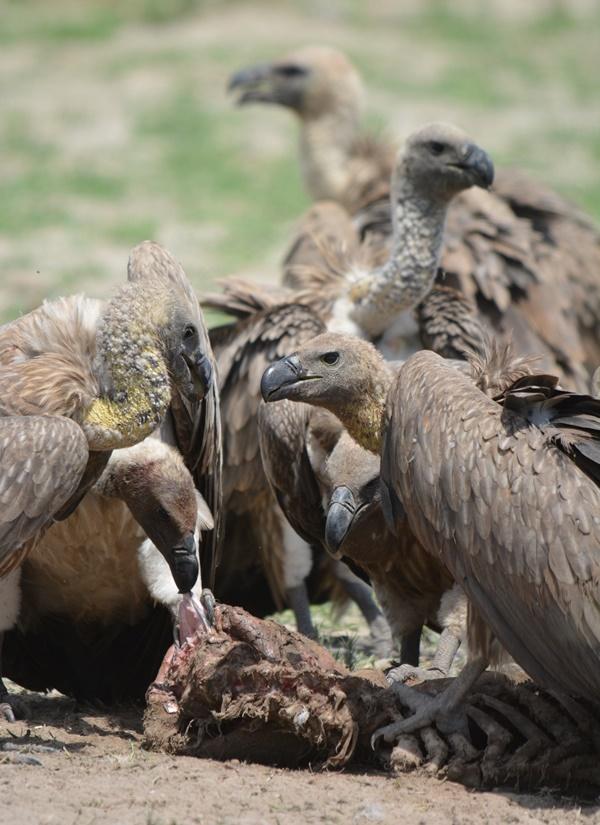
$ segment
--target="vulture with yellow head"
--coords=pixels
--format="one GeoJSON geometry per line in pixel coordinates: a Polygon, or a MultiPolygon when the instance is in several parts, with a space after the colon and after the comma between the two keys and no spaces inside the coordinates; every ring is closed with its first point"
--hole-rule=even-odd
{"type": "MultiPolygon", "coordinates": [[[[2,457],[0,500],[4,502],[0,522],[0,587],[4,594],[1,632],[15,624],[19,610],[19,567],[29,558],[63,581],[59,571],[76,565],[67,548],[64,554],[50,550],[52,525],[61,521],[66,544],[72,535],[66,523],[111,462],[111,452],[133,447],[160,427],[162,439],[178,448],[217,519],[220,513],[220,420],[210,347],[199,304],[180,265],[158,244],[146,242],[133,249],[128,266],[128,281],[106,305],[79,295],[50,302],[0,329],[0,449],[2,457]],[[45,544],[53,561],[44,557],[45,544]]],[[[130,512],[152,533],[179,590],[186,593],[194,586],[199,570],[194,536],[198,511],[194,493],[192,510],[188,509],[174,531],[161,531],[152,514],[152,500],[138,501],[139,513],[129,500],[130,512]]],[[[208,580],[216,562],[217,535],[204,543],[202,563],[208,580]]],[[[90,518],[88,537],[96,541],[107,526],[100,511],[90,518]]],[[[93,590],[79,597],[94,602],[93,590]]],[[[6,716],[11,714],[4,690],[6,716]]],[[[117,576],[114,586],[116,592],[121,586],[117,576]]]]}

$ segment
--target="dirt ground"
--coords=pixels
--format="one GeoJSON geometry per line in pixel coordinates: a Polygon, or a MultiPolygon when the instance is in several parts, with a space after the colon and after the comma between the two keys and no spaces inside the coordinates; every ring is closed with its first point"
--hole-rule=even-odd
{"type": "Polygon", "coordinates": [[[27,722],[0,723],[0,807],[0,822],[15,825],[101,825],[230,825],[289,825],[317,823],[396,823],[407,819],[418,824],[498,822],[527,825],[531,823],[600,822],[600,807],[582,807],[570,800],[556,798],[548,792],[532,796],[504,792],[476,793],[455,784],[420,775],[404,775],[394,779],[379,773],[290,771],[232,761],[227,763],[149,753],[142,748],[141,711],[132,708],[108,712],[82,707],[56,693],[47,696],[25,695],[30,714],[27,722]],[[18,758],[16,748],[40,764],[21,764],[10,761],[18,758]]]}

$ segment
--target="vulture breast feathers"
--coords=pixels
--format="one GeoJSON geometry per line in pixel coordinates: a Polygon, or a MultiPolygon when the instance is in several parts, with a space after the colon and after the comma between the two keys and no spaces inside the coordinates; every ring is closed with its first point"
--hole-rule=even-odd
{"type": "Polygon", "coordinates": [[[217,491],[219,474],[218,402],[212,379],[211,352],[199,305],[182,270],[164,249],[148,241],[132,250],[127,283],[106,306],[78,295],[50,302],[0,329],[0,434],[2,454],[1,497],[12,504],[0,513],[0,576],[8,572],[20,563],[36,537],[55,519],[67,516],[99,477],[113,449],[136,444],[171,417],[174,436],[196,473],[212,465],[211,483],[217,491]]]}
{"type": "Polygon", "coordinates": [[[458,374],[433,352],[415,354],[404,366],[390,392],[382,453],[382,474],[389,489],[403,501],[409,522],[420,541],[447,565],[487,624],[510,654],[538,683],[597,701],[600,689],[600,463],[600,403],[592,398],[558,390],[548,376],[521,377],[494,400],[485,396],[469,379],[458,374]]]}

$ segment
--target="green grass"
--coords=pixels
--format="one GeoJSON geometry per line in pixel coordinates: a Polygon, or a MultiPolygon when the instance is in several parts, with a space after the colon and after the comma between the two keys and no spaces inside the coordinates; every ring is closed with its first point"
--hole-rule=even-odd
{"type": "Polygon", "coordinates": [[[199,288],[231,272],[249,272],[274,278],[294,220],[307,205],[297,164],[295,122],[285,111],[256,107],[237,110],[225,96],[227,74],[241,64],[274,56],[303,43],[328,40],[348,52],[374,91],[366,121],[391,134],[437,116],[463,124],[500,162],[523,165],[600,217],[600,90],[598,86],[600,15],[595,9],[580,17],[558,9],[517,17],[463,13],[459,3],[430,0],[409,7],[380,0],[367,4],[352,0],[337,3],[334,16],[326,0],[249,3],[208,0],[133,0],[127,4],[111,0],[56,0],[50,5],[40,0],[0,0],[1,71],[0,170],[0,320],[33,306],[46,295],[80,287],[100,295],[121,278],[129,247],[144,237],[154,237],[173,247],[199,288]]]}

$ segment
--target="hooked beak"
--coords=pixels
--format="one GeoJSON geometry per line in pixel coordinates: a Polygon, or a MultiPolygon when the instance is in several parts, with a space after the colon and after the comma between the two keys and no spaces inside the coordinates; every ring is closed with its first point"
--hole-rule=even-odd
{"type": "Polygon", "coordinates": [[[288,397],[289,389],[303,381],[310,380],[320,377],[309,375],[302,365],[297,355],[290,355],[272,364],[265,370],[261,382],[261,392],[264,402],[270,402],[280,400],[288,397]]]}
{"type": "Polygon", "coordinates": [[[196,541],[194,535],[190,533],[184,539],[181,544],[172,548],[171,555],[170,566],[174,581],[177,586],[180,593],[187,593],[191,591],[197,581],[199,573],[199,565],[196,541]]]}
{"type": "Polygon", "coordinates": [[[493,163],[489,155],[482,149],[473,143],[469,148],[461,167],[475,178],[474,184],[488,190],[494,181],[494,176],[495,172],[493,163]]]}
{"type": "Polygon", "coordinates": [[[339,550],[345,539],[356,515],[356,502],[353,494],[350,489],[345,486],[338,486],[334,491],[330,499],[325,528],[325,540],[327,548],[331,555],[338,559],[341,555],[339,550]]]}
{"type": "Polygon", "coordinates": [[[208,357],[199,350],[190,355],[183,353],[184,359],[189,369],[196,396],[199,400],[205,397],[211,388],[213,379],[213,369],[210,361],[208,357]]]}
{"type": "Polygon", "coordinates": [[[272,78],[272,68],[270,64],[264,63],[242,68],[231,76],[228,83],[228,93],[239,89],[241,93],[236,102],[238,106],[253,102],[276,102],[271,84],[272,78]]]}

